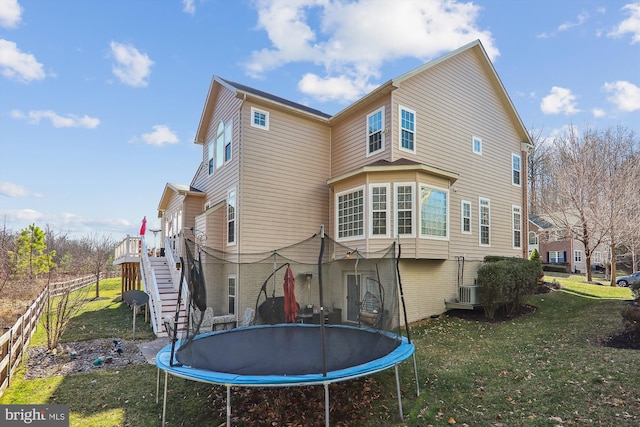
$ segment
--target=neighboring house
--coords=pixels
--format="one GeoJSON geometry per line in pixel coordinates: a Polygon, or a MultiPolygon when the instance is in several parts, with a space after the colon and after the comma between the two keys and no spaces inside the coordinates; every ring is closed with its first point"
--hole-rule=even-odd
{"type": "MultiPolygon", "coordinates": [[[[308,107],[216,76],[212,80],[194,142],[202,147],[202,160],[190,185],[167,184],[158,209],[164,235],[178,243],[173,249],[181,252],[178,238],[192,228],[197,236],[206,236],[206,246],[233,254],[273,250],[304,239],[319,231],[321,223],[332,238],[346,245],[367,252],[386,247],[396,239],[402,246],[401,271],[409,321],[414,321],[446,311],[445,300],[457,300],[460,285],[474,285],[476,273],[486,255],[527,256],[526,236],[528,231],[526,155],[531,145],[529,136],[481,43],[476,41],[387,82],[333,116],[308,107]]],[[[232,294],[218,296],[231,302],[228,311],[239,316],[255,303],[257,288],[234,280],[228,288],[232,294]]]]}
{"type": "MultiPolygon", "coordinates": [[[[529,255],[535,247],[540,254],[543,264],[552,264],[565,266],[567,272],[580,273],[586,273],[586,256],[584,244],[580,241],[567,236],[566,230],[556,225],[550,217],[541,215],[531,215],[529,218],[529,228],[528,245],[529,255]]],[[[603,267],[602,253],[596,250],[592,254],[591,264],[595,267],[603,267]]]]}

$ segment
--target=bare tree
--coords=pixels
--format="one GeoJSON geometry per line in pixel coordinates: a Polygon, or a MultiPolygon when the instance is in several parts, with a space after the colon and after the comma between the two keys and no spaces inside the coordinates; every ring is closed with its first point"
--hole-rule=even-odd
{"type": "Polygon", "coordinates": [[[640,195],[640,145],[634,133],[626,128],[620,126],[600,132],[593,132],[588,135],[599,140],[600,150],[599,156],[606,190],[602,192],[600,208],[595,215],[600,227],[607,229],[607,235],[611,260],[611,286],[615,286],[616,272],[616,255],[619,247],[631,244],[640,240],[640,201],[638,195],[640,195]]]}
{"type": "Polygon", "coordinates": [[[548,138],[543,136],[543,129],[533,129],[529,131],[531,141],[533,145],[533,149],[527,157],[528,167],[527,166],[529,191],[529,212],[532,214],[537,214],[541,212],[541,206],[545,201],[546,197],[549,193],[548,190],[552,183],[547,172],[551,158],[551,154],[553,147],[552,143],[548,138]]]}
{"type": "Polygon", "coordinates": [[[96,234],[95,233],[82,239],[82,243],[84,247],[90,272],[96,276],[95,298],[99,298],[99,285],[101,272],[106,271],[108,263],[116,245],[114,240],[110,235],[96,234]]]}
{"type": "Polygon", "coordinates": [[[596,214],[600,208],[601,198],[601,192],[608,190],[604,187],[603,170],[599,157],[600,144],[598,138],[593,138],[590,134],[583,137],[579,136],[575,128],[571,127],[569,131],[564,135],[555,139],[553,143],[553,150],[550,154],[547,173],[554,184],[547,197],[541,205],[542,210],[550,217],[557,226],[566,230],[567,237],[580,241],[584,245],[587,271],[587,281],[592,281],[591,262],[591,257],[596,247],[602,243],[607,231],[596,221],[596,214]]]}
{"type": "Polygon", "coordinates": [[[617,248],[622,244],[640,240],[638,236],[640,180],[640,166],[638,141],[633,132],[621,126],[600,131],[587,129],[580,135],[573,126],[564,136],[555,139],[547,173],[554,185],[544,190],[548,197],[541,205],[545,213],[558,225],[567,230],[568,236],[583,243],[585,250],[587,273],[587,281],[591,281],[591,257],[596,247],[606,244],[611,261],[611,284],[615,286],[615,257],[617,248]]]}

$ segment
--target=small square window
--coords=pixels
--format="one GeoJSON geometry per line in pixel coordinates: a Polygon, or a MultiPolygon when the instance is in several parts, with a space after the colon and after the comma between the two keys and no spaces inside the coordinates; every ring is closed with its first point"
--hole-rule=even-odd
{"type": "Polygon", "coordinates": [[[482,139],[478,137],[474,136],[472,140],[472,148],[474,153],[482,155],[482,139]]]}
{"type": "Polygon", "coordinates": [[[252,106],[251,111],[251,126],[254,127],[260,128],[265,130],[269,130],[269,113],[263,110],[260,110],[252,106]]]}

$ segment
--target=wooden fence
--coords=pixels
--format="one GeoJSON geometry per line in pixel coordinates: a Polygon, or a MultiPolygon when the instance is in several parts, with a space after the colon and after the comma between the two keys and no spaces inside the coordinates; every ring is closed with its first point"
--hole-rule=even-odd
{"type": "Polygon", "coordinates": [[[64,282],[59,282],[51,283],[45,287],[34,301],[20,317],[15,324],[4,333],[0,338],[0,395],[1,397],[5,389],[9,387],[12,377],[20,363],[24,361],[25,351],[35,331],[41,315],[46,305],[48,296],[54,297],[59,296],[68,291],[74,291],[95,283],[95,275],[91,275],[64,282]]]}

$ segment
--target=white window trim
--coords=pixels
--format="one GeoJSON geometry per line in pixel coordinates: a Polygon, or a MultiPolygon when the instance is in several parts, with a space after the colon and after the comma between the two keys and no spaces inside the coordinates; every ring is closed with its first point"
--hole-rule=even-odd
{"type": "Polygon", "coordinates": [[[409,153],[416,154],[417,136],[417,115],[416,111],[406,107],[399,105],[398,116],[398,144],[399,150],[409,153]],[[402,123],[402,112],[403,110],[413,114],[414,118],[413,143],[413,150],[406,148],[402,147],[402,130],[403,132],[402,123]]]}
{"type": "Polygon", "coordinates": [[[385,140],[386,140],[385,136],[386,132],[385,123],[385,107],[383,106],[367,114],[365,124],[365,130],[366,152],[366,157],[368,157],[379,153],[384,152],[386,144],[385,140]],[[381,126],[382,124],[381,133],[381,148],[375,151],[371,152],[369,150],[369,118],[381,111],[381,126]]]}
{"type": "Polygon", "coordinates": [[[479,197],[478,208],[478,228],[479,226],[478,233],[478,238],[479,246],[484,247],[491,247],[491,208],[490,199],[481,197],[479,197]],[[487,206],[489,214],[488,217],[489,239],[489,244],[482,243],[482,209],[483,207],[482,202],[487,202],[487,206]]]}
{"type": "Polygon", "coordinates": [[[512,153],[511,158],[511,184],[517,187],[521,187],[522,183],[523,174],[522,173],[522,159],[520,155],[515,153],[512,153]],[[513,174],[516,170],[513,166],[515,157],[516,158],[520,161],[519,162],[520,167],[518,171],[519,175],[519,183],[515,183],[514,180],[513,174]]]}
{"type": "Polygon", "coordinates": [[[334,209],[335,225],[335,229],[336,241],[346,241],[359,240],[364,239],[366,235],[367,225],[367,194],[366,189],[364,185],[355,187],[336,193],[334,201],[335,204],[334,209]],[[363,197],[363,209],[362,218],[363,222],[362,235],[351,236],[347,237],[339,237],[339,197],[343,195],[353,193],[358,191],[362,191],[363,197]]]}
{"type": "Polygon", "coordinates": [[[522,213],[522,208],[518,205],[512,205],[512,248],[515,249],[522,249],[523,241],[522,213]],[[520,246],[515,246],[515,240],[516,224],[515,217],[516,213],[520,215],[519,229],[518,230],[520,234],[520,246]]]}
{"type": "Polygon", "coordinates": [[[238,232],[238,218],[237,193],[234,186],[234,188],[228,190],[227,195],[226,225],[225,233],[227,237],[226,242],[227,246],[234,246],[237,244],[238,232]],[[234,216],[233,220],[234,224],[234,240],[232,241],[229,240],[229,232],[228,234],[229,226],[229,200],[233,198],[234,204],[234,216]]]}
{"type": "Polygon", "coordinates": [[[582,250],[574,250],[574,263],[582,263],[583,261],[583,259],[582,250]]]}
{"type": "Polygon", "coordinates": [[[417,220],[416,215],[416,204],[417,200],[416,195],[415,182],[408,182],[406,183],[394,183],[394,193],[393,197],[394,205],[394,221],[393,225],[394,229],[394,235],[398,237],[415,237],[416,233],[416,224],[417,220]],[[399,186],[411,186],[412,203],[411,215],[412,213],[411,234],[399,234],[398,229],[398,205],[397,200],[398,190],[397,190],[399,186]]]}
{"type": "Polygon", "coordinates": [[[216,169],[215,168],[215,142],[216,138],[214,137],[207,142],[207,165],[208,175],[213,175],[216,169]]]}
{"type": "Polygon", "coordinates": [[[464,234],[472,234],[472,203],[469,201],[465,200],[461,200],[461,233],[464,234]],[[464,228],[464,218],[465,220],[464,211],[464,207],[465,203],[469,205],[469,231],[465,231],[464,228]]]}
{"type": "Polygon", "coordinates": [[[227,164],[232,160],[233,156],[233,120],[229,120],[229,122],[225,124],[225,129],[224,133],[225,137],[224,139],[223,154],[223,164],[227,164]],[[230,154],[228,160],[226,157],[226,146],[229,145],[230,150],[230,154]],[[230,135],[227,134],[227,129],[230,128],[230,135]],[[229,136],[229,140],[227,140],[228,135],[229,136]]]}
{"type": "Polygon", "coordinates": [[[269,130],[269,112],[255,107],[251,107],[251,113],[250,122],[251,126],[256,128],[265,130],[269,130]],[[257,113],[265,114],[265,125],[263,126],[255,123],[255,119],[254,121],[256,111],[257,113]]]}
{"type": "Polygon", "coordinates": [[[369,187],[369,207],[367,215],[369,219],[369,236],[372,238],[390,238],[391,223],[392,219],[390,213],[391,194],[389,182],[383,184],[371,184],[369,187]],[[384,235],[378,234],[373,234],[373,188],[379,188],[381,187],[386,189],[386,205],[385,209],[386,217],[386,232],[384,235]]]}
{"type": "Polygon", "coordinates": [[[479,155],[482,155],[483,147],[482,138],[476,136],[472,136],[472,152],[479,155]],[[479,147],[480,147],[479,151],[476,151],[475,148],[475,143],[476,139],[479,143],[479,147]]]}
{"type": "Polygon", "coordinates": [[[435,236],[422,233],[422,203],[419,204],[419,213],[418,217],[420,238],[428,239],[433,240],[439,240],[448,241],[450,234],[450,197],[449,190],[447,189],[425,184],[422,184],[419,186],[420,190],[418,196],[419,201],[421,198],[422,192],[422,188],[431,188],[438,191],[444,192],[446,195],[446,236],[435,236]]]}
{"type": "Polygon", "coordinates": [[[237,311],[238,305],[238,283],[237,278],[235,274],[231,274],[227,276],[227,306],[230,304],[228,304],[230,297],[231,299],[231,295],[229,292],[229,282],[232,278],[234,281],[234,290],[235,294],[233,295],[234,301],[234,311],[233,316],[234,314],[237,318],[238,309],[237,311]]]}

